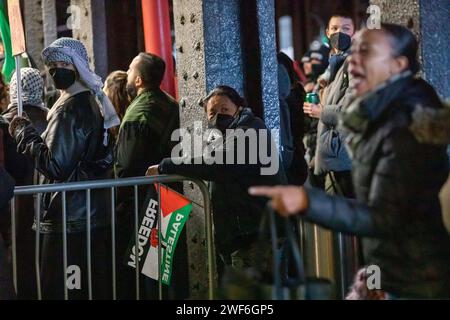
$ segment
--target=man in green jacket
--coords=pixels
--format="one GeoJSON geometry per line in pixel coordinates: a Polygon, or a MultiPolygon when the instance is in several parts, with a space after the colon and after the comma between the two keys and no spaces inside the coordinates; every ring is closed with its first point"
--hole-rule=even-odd
{"type": "MultiPolygon", "coordinates": [[[[115,174],[117,178],[144,176],[148,167],[155,163],[159,163],[162,159],[170,156],[173,145],[171,141],[171,133],[179,127],[179,108],[177,103],[174,99],[159,88],[165,72],[165,62],[158,56],[147,53],[140,53],[131,63],[127,72],[127,91],[132,101],[125,114],[120,127],[116,149],[116,155],[115,174]]],[[[134,197],[133,188],[118,188],[117,219],[117,238],[118,254],[125,254],[130,240],[133,236],[134,218],[134,197]]],[[[135,288],[126,279],[118,280],[118,298],[134,299],[135,288]]],[[[139,208],[142,208],[148,186],[139,187],[139,208]]],[[[122,273],[135,273],[128,266],[122,273]]]]}
{"type": "Polygon", "coordinates": [[[179,127],[179,110],[177,102],[170,96],[159,88],[165,72],[165,64],[163,60],[155,55],[147,53],[140,53],[132,62],[129,67],[127,81],[127,91],[133,101],[126,112],[120,127],[117,145],[117,160],[115,170],[117,177],[122,178],[126,177],[143,176],[150,164],[158,163],[165,157],[170,156],[172,145],[170,139],[172,132],[179,127]]]}

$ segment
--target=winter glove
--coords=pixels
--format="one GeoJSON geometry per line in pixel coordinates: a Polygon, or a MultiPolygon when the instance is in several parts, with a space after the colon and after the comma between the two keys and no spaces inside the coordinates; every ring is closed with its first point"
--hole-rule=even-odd
{"type": "Polygon", "coordinates": [[[15,135],[15,133],[18,128],[22,128],[30,124],[31,123],[28,117],[24,112],[23,115],[24,116],[15,116],[9,125],[9,132],[12,137],[16,136],[15,135]]]}

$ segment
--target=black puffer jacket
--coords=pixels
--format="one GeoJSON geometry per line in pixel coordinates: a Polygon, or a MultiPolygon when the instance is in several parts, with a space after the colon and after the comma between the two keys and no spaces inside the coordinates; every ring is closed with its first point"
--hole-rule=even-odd
{"type": "MultiPolygon", "coordinates": [[[[159,167],[161,174],[176,174],[205,180],[212,181],[212,200],[216,241],[220,253],[228,254],[248,244],[248,242],[256,240],[261,219],[265,206],[266,200],[253,197],[248,194],[248,188],[253,185],[270,185],[283,184],[286,180],[282,166],[279,160],[279,153],[275,151],[274,157],[278,158],[278,163],[273,163],[274,174],[265,175],[261,169],[270,167],[256,155],[260,152],[255,148],[260,144],[258,136],[258,142],[246,140],[246,144],[240,142],[238,136],[225,136],[225,142],[220,138],[216,141],[218,148],[224,142],[224,164],[207,164],[204,157],[200,159],[191,158],[189,163],[176,164],[176,159],[167,158],[163,160],[159,167]],[[243,164],[237,164],[236,155],[241,157],[244,150],[246,156],[243,164]],[[228,164],[225,160],[230,153],[236,164],[228,164]],[[234,148],[230,148],[228,142],[235,138],[234,148]],[[257,161],[249,161],[253,155],[257,161]]],[[[267,132],[270,138],[270,134],[262,120],[254,116],[250,108],[245,108],[229,127],[229,129],[241,129],[245,133],[252,131],[256,133],[260,130],[267,132]]],[[[271,143],[269,138],[267,145],[270,149],[271,143]]],[[[221,152],[216,147],[216,153],[221,152]]]]}
{"type": "MultiPolygon", "coordinates": [[[[83,91],[73,95],[50,112],[47,130],[40,136],[34,127],[30,124],[19,126],[13,134],[19,151],[25,153],[34,160],[36,167],[40,174],[40,184],[46,184],[104,179],[110,177],[108,170],[101,170],[93,164],[103,153],[103,119],[98,105],[91,91],[83,91]]],[[[69,233],[82,231],[86,229],[86,191],[67,192],[67,229],[69,233]]],[[[58,232],[62,231],[62,206],[60,193],[46,194],[43,198],[43,216],[40,228],[43,233],[58,232]]],[[[93,228],[106,223],[106,218],[109,211],[109,204],[107,196],[107,190],[92,190],[91,195],[91,224],[93,228]]]]}
{"type": "Polygon", "coordinates": [[[392,81],[369,96],[352,104],[343,118],[345,127],[350,131],[349,144],[353,159],[353,180],[358,201],[330,197],[317,190],[309,190],[310,207],[306,214],[307,219],[334,230],[364,236],[363,247],[367,265],[377,264],[381,270],[381,289],[400,297],[411,298],[450,298],[450,237],[444,228],[438,194],[448,175],[446,147],[450,139],[450,111],[444,109],[433,88],[422,80],[416,80],[406,74],[399,79],[392,81]]]}

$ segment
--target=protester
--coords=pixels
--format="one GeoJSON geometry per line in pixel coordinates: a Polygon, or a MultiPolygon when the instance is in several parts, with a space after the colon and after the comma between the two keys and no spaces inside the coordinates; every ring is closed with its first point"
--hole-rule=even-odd
{"type": "MultiPolygon", "coordinates": [[[[305,102],[304,107],[305,113],[319,120],[317,130],[317,139],[313,165],[314,173],[311,180],[314,184],[324,188],[330,194],[335,194],[351,198],[355,198],[351,178],[351,160],[346,149],[346,133],[338,127],[338,117],[348,103],[353,98],[349,88],[348,57],[352,37],[355,30],[354,23],[350,15],[344,12],[335,13],[330,19],[326,31],[331,46],[331,54],[327,71],[318,79],[318,83],[327,83],[326,87],[320,91],[320,100],[319,104],[305,102]]],[[[334,241],[338,249],[334,254],[337,259],[349,261],[345,268],[340,263],[338,273],[344,276],[337,279],[337,284],[343,292],[350,282],[353,274],[359,268],[358,255],[358,243],[356,238],[344,237],[338,234],[334,234],[334,241]]]]}
{"type": "MultiPolygon", "coordinates": [[[[149,165],[156,163],[169,156],[174,145],[171,141],[171,133],[179,127],[179,108],[177,102],[160,88],[165,71],[165,62],[158,56],[148,53],[140,53],[131,63],[127,72],[127,92],[132,101],[126,112],[120,127],[116,148],[115,174],[117,178],[144,176],[149,165]]],[[[118,203],[117,208],[118,224],[117,237],[118,255],[124,255],[134,234],[134,197],[133,188],[120,188],[118,192],[118,203]]],[[[117,270],[120,277],[118,281],[118,294],[120,299],[135,299],[134,281],[135,273],[131,268],[120,263],[117,270]]],[[[139,207],[142,208],[149,186],[141,186],[138,193],[139,207]]]]}
{"type": "MultiPolygon", "coordinates": [[[[105,81],[104,88],[104,92],[110,100],[114,107],[118,116],[122,120],[128,107],[130,103],[126,88],[127,82],[127,73],[124,71],[118,70],[109,74],[105,81]]],[[[116,141],[118,136],[119,127],[115,127],[110,129],[110,131],[115,139],[116,141]]]]}
{"type": "MultiPolygon", "coordinates": [[[[180,158],[166,158],[157,165],[152,166],[147,170],[147,175],[167,174],[176,174],[199,179],[211,181],[213,212],[214,210],[215,242],[217,250],[223,264],[238,269],[254,267],[261,261],[266,265],[260,265],[262,269],[269,270],[271,261],[268,257],[271,250],[269,245],[264,251],[267,255],[260,261],[261,245],[257,240],[259,224],[264,210],[265,202],[260,199],[256,199],[249,196],[246,191],[249,185],[275,184],[284,183],[285,179],[282,166],[278,164],[278,155],[270,139],[270,135],[263,121],[255,116],[244,100],[233,88],[226,86],[219,86],[214,89],[202,100],[201,104],[206,112],[209,127],[217,129],[210,134],[207,142],[211,149],[205,149],[205,153],[198,158],[191,156],[185,161],[180,158]],[[259,135],[261,131],[268,135],[267,149],[272,150],[270,154],[271,164],[263,164],[261,156],[256,148],[262,144],[266,144],[259,135]],[[252,131],[257,141],[250,141],[251,139],[240,140],[239,135],[251,135],[252,131]],[[269,165],[273,166],[274,171],[266,175],[262,173],[261,169],[269,165]],[[224,162],[210,160],[207,150],[219,158],[223,157],[224,162]],[[238,163],[236,157],[245,157],[245,161],[238,163]],[[253,162],[249,159],[254,155],[258,158],[253,162]],[[231,164],[228,159],[233,159],[231,164]]],[[[219,277],[223,274],[219,264],[219,277]]]]}
{"type": "Polygon", "coordinates": [[[450,298],[450,237],[444,228],[438,196],[439,191],[447,178],[449,170],[446,148],[450,140],[450,112],[443,107],[434,89],[423,80],[413,77],[419,69],[417,58],[418,45],[413,33],[400,25],[382,24],[381,29],[364,30],[358,35],[352,48],[349,70],[353,77],[352,86],[357,98],[343,116],[343,125],[349,132],[349,147],[353,156],[353,179],[357,200],[329,196],[318,190],[299,187],[266,187],[250,189],[250,194],[270,197],[274,208],[283,216],[298,215],[307,220],[333,230],[365,237],[363,246],[367,265],[376,265],[381,269],[380,280],[384,298],[450,298]]]}
{"type": "Polygon", "coordinates": [[[322,103],[316,104],[304,102],[304,111],[312,117],[320,119],[318,126],[316,152],[315,156],[314,171],[314,175],[326,174],[326,188],[330,193],[342,195],[348,197],[354,197],[351,180],[351,161],[345,147],[345,133],[337,128],[338,114],[343,111],[343,106],[347,104],[351,96],[348,86],[349,80],[347,59],[352,37],[355,30],[353,19],[347,14],[343,13],[339,13],[332,16],[328,24],[327,31],[327,36],[330,40],[331,50],[332,55],[329,60],[329,74],[328,84],[323,93],[321,99],[322,103]]]}
{"type": "MultiPolygon", "coordinates": [[[[48,124],[46,131],[41,136],[26,117],[16,116],[10,123],[9,130],[18,145],[18,150],[33,160],[41,176],[40,183],[46,184],[104,179],[110,177],[111,169],[107,164],[110,158],[108,129],[119,124],[119,119],[111,103],[101,90],[102,80],[90,70],[86,48],[80,41],[70,38],[60,38],[42,51],[43,60],[57,88],[61,91],[61,95],[47,116],[48,124]]],[[[43,195],[41,224],[37,227],[43,235],[42,243],[41,278],[43,298],[48,299],[64,299],[63,246],[61,232],[63,232],[62,217],[62,196],[59,192],[43,195]]],[[[91,239],[92,269],[92,292],[95,299],[109,298],[108,292],[110,288],[109,265],[107,256],[110,251],[107,234],[110,209],[109,207],[108,190],[91,190],[90,205],[91,239]]],[[[86,240],[87,197],[85,190],[66,193],[67,263],[80,268],[81,286],[69,291],[69,298],[84,299],[88,298],[88,286],[86,240]]]]}
{"type": "MultiPolygon", "coordinates": [[[[32,299],[36,298],[36,291],[34,255],[34,235],[32,230],[34,206],[34,197],[31,195],[18,197],[16,200],[16,236],[18,282],[17,280],[17,295],[19,299],[32,299]]],[[[12,137],[8,134],[7,125],[18,113],[17,79],[14,73],[10,83],[10,103],[7,109],[2,115],[6,125],[6,134],[4,146],[5,158],[5,166],[8,171],[16,181],[16,186],[26,186],[38,183],[35,168],[34,161],[29,158],[25,155],[17,152],[17,146],[12,137]]],[[[31,68],[21,68],[21,82],[23,110],[30,121],[40,135],[45,131],[47,124],[46,116],[47,118],[48,109],[44,107],[43,98],[44,83],[39,70],[31,68]]],[[[9,208],[7,208],[8,214],[10,218],[9,208]]]]}

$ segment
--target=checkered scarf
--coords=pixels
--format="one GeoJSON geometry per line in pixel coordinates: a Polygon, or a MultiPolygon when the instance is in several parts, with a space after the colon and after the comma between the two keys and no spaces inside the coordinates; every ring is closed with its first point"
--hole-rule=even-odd
{"type": "MultiPolygon", "coordinates": [[[[21,68],[20,72],[21,74],[22,96],[23,105],[43,106],[43,98],[44,82],[39,70],[32,68],[21,68]]],[[[10,104],[7,108],[17,106],[18,102],[17,91],[17,83],[16,74],[14,73],[12,77],[11,81],[9,85],[10,104]]]]}
{"type": "Polygon", "coordinates": [[[108,98],[104,93],[102,89],[103,85],[102,79],[92,71],[89,66],[87,51],[83,43],[75,39],[65,37],[56,40],[49,46],[43,50],[42,55],[45,64],[47,65],[51,62],[66,62],[74,65],[77,70],[80,77],[80,82],[93,92],[98,99],[102,114],[104,118],[104,128],[108,129],[112,127],[120,125],[120,120],[112,104],[108,98]]]}

